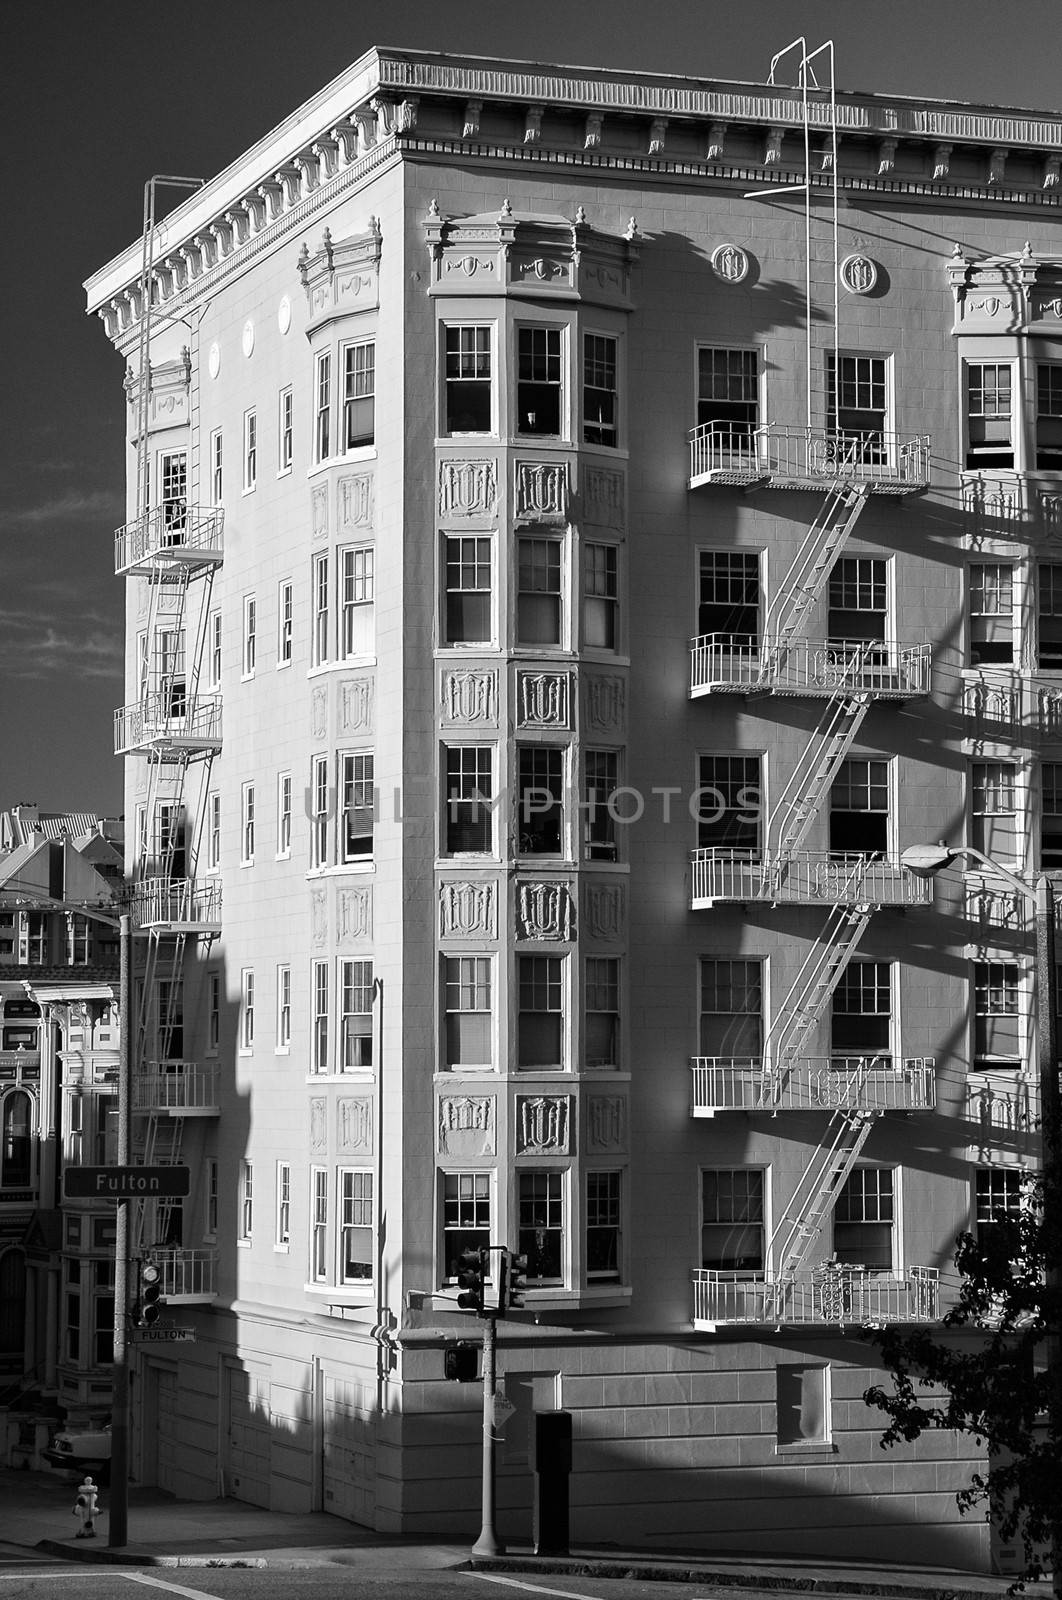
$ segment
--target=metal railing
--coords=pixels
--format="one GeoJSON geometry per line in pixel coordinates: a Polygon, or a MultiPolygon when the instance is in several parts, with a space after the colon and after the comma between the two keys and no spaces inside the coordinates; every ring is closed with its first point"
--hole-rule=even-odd
{"type": "Polygon", "coordinates": [[[756,1058],[725,1058],[697,1057],[692,1060],[694,1115],[726,1110],[763,1111],[825,1109],[854,1109],[878,1111],[931,1109],[935,1103],[935,1062],[930,1058],[907,1058],[894,1064],[879,1057],[801,1058],[789,1068],[756,1058]]]}
{"type": "Polygon", "coordinates": [[[776,480],[787,485],[815,486],[846,480],[887,491],[920,489],[928,486],[930,469],[930,440],[928,436],[905,437],[878,429],[857,432],[805,429],[768,424],[761,427],[714,422],[690,430],[690,485],[712,481],[737,483],[776,480]]]}
{"type": "Polygon", "coordinates": [[[818,642],[714,633],[692,639],[690,694],[716,689],[746,691],[834,695],[843,691],[900,697],[925,695],[929,692],[933,650],[928,644],[904,647],[860,641],[818,642]]]}
{"type": "Polygon", "coordinates": [[[692,853],[691,909],[697,909],[721,901],[764,900],[779,903],[873,905],[924,905],[932,902],[932,880],[912,874],[899,860],[867,855],[795,851],[780,855],[767,851],[759,858],[740,850],[700,849],[692,853]]]}
{"type": "Polygon", "coordinates": [[[115,531],[115,571],[118,576],[137,564],[157,558],[187,559],[190,554],[209,560],[221,559],[224,514],[221,508],[189,506],[178,502],[166,502],[115,531]]]}
{"type": "Polygon", "coordinates": [[[190,696],[181,689],[148,693],[142,700],[114,711],[114,736],[115,754],[120,755],[139,749],[162,745],[220,747],[222,736],[222,699],[220,695],[190,696]]]}
{"type": "Polygon", "coordinates": [[[161,1271],[162,1298],[169,1301],[180,1300],[210,1300],[216,1296],[217,1251],[213,1249],[154,1248],[147,1252],[161,1271]]]}
{"type": "Polygon", "coordinates": [[[218,1064],[203,1064],[187,1061],[150,1061],[133,1078],[133,1110],[139,1112],[160,1110],[187,1111],[217,1109],[220,1073],[218,1064]]]}
{"type": "Polygon", "coordinates": [[[151,878],[135,886],[130,895],[129,907],[134,927],[140,929],[178,925],[192,930],[220,926],[221,904],[221,883],[213,882],[200,886],[190,879],[151,878]]]}
{"type": "Polygon", "coordinates": [[[828,1266],[789,1278],[772,1281],[735,1272],[698,1269],[692,1275],[694,1325],[755,1324],[925,1323],[939,1321],[939,1272],[933,1268],[913,1266],[902,1275],[875,1272],[862,1267],[828,1266]]]}

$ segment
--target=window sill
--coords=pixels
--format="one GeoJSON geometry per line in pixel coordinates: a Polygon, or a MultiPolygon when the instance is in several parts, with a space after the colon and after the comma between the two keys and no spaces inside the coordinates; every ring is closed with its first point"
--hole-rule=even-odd
{"type": "Polygon", "coordinates": [[[279,480],[292,475],[292,467],[289,465],[278,470],[275,477],[279,480]]]}
{"type": "Polygon", "coordinates": [[[254,485],[246,486],[241,490],[241,498],[248,496],[256,492],[257,485],[255,483],[254,485]]]}
{"type": "Polygon", "coordinates": [[[273,1247],[273,1253],[287,1255],[290,1253],[290,1247],[289,1243],[275,1243],[273,1247]]]}
{"type": "Polygon", "coordinates": [[[249,1238],[238,1237],[236,1240],[236,1245],[238,1249],[250,1249],[252,1240],[249,1238]]]}
{"type": "Polygon", "coordinates": [[[241,673],[240,680],[242,682],[248,682],[253,681],[256,675],[254,671],[241,673]]]}
{"type": "Polygon", "coordinates": [[[286,850],[281,852],[277,852],[274,858],[275,861],[286,861],[291,859],[291,850],[286,850]]]}
{"type": "Polygon", "coordinates": [[[253,867],[255,863],[254,858],[241,859],[239,863],[240,868],[243,869],[253,867]]]}
{"type": "Polygon", "coordinates": [[[325,1298],[333,1303],[354,1304],[372,1304],[375,1291],[371,1283],[355,1285],[340,1285],[320,1283],[304,1283],[304,1292],[316,1298],[325,1298]]]}
{"type": "Polygon", "coordinates": [[[774,1450],[775,1456],[794,1456],[803,1458],[812,1457],[829,1457],[838,1453],[838,1446],[830,1441],[809,1441],[785,1443],[776,1443],[774,1450]]]}
{"type": "Polygon", "coordinates": [[[357,876],[366,875],[375,871],[375,861],[371,859],[360,861],[335,864],[319,867],[313,867],[307,870],[306,877],[313,880],[352,874],[357,876]]]}
{"type": "Polygon", "coordinates": [[[377,446],[374,444],[356,447],[349,451],[330,456],[312,464],[306,475],[308,479],[328,470],[348,465],[377,460],[377,446]]]}
{"type": "Polygon", "coordinates": [[[376,652],[362,656],[350,656],[319,663],[307,669],[307,680],[354,668],[363,668],[377,665],[376,652]]]}
{"type": "Polygon", "coordinates": [[[326,1072],[312,1073],[308,1074],[305,1081],[308,1085],[315,1084],[357,1084],[368,1085],[375,1081],[374,1069],[370,1067],[349,1070],[345,1072],[331,1069],[326,1072]]]}
{"type": "Polygon", "coordinates": [[[281,1046],[279,1045],[274,1048],[274,1056],[290,1056],[290,1046],[281,1046]]]}
{"type": "Polygon", "coordinates": [[[275,664],[275,670],[279,671],[287,669],[292,666],[292,660],[290,659],[284,660],[279,658],[275,664]]]}

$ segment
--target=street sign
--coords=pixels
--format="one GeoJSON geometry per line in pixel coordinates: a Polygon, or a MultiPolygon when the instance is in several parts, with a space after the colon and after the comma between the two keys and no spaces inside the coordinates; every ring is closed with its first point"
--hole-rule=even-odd
{"type": "Polygon", "coordinates": [[[196,1329],[188,1326],[166,1328],[156,1327],[131,1329],[129,1336],[134,1343],[163,1343],[196,1342],[197,1338],[196,1329]]]}
{"type": "Polygon", "coordinates": [[[63,1173],[64,1196],[68,1199],[96,1198],[105,1200],[170,1198],[188,1196],[190,1192],[190,1167],[175,1165],[162,1167],[66,1167],[63,1173]]]}

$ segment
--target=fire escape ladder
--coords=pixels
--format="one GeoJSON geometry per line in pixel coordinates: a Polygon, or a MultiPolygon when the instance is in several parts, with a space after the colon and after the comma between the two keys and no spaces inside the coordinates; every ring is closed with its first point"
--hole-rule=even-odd
{"type": "Polygon", "coordinates": [[[798,1181],[789,1204],[771,1237],[768,1258],[776,1262],[776,1280],[792,1279],[805,1264],[821,1233],[824,1225],[880,1113],[858,1109],[838,1109],[830,1118],[822,1144],[813,1154],[798,1181]]]}
{"type": "Polygon", "coordinates": [[[767,1102],[781,1097],[793,1068],[807,1048],[810,1039],[876,908],[865,905],[835,905],[830,911],[820,936],[809,952],[766,1035],[764,1043],[765,1080],[764,1097],[767,1102]]]}
{"type": "MultiPolygon", "coordinates": [[[[827,705],[819,724],[794,768],[768,824],[768,840],[776,839],[771,849],[779,860],[791,855],[801,847],[813,823],[823,797],[831,785],[860,728],[873,698],[867,693],[855,694],[844,688],[827,705]]],[[[769,884],[765,877],[765,897],[769,898],[769,884]]],[[[855,660],[862,661],[862,651],[855,660]]]]}
{"type": "Polygon", "coordinates": [[[801,634],[810,611],[822,594],[832,568],[866,504],[869,493],[868,487],[840,479],[831,486],[823,506],[812,525],[777,594],[777,602],[770,607],[765,624],[765,635],[776,640],[784,647],[801,634]]]}

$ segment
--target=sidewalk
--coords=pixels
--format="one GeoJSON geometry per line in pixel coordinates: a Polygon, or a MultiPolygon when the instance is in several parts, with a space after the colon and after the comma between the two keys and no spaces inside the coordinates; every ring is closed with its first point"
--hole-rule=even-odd
{"type": "MultiPolygon", "coordinates": [[[[482,1572],[521,1573],[532,1579],[560,1575],[669,1581],[735,1588],[891,1597],[895,1600],[1004,1600],[1009,1580],[955,1570],[729,1554],[624,1552],[616,1548],[577,1548],[569,1557],[539,1557],[519,1546],[494,1558],[472,1558],[469,1544],[384,1536],[323,1513],[279,1514],[232,1500],[185,1503],[154,1489],[131,1488],[128,1521],[129,1543],[120,1550],[108,1548],[107,1490],[102,1490],[96,1540],[77,1541],[73,1507],[77,1476],[0,1470],[0,1540],[64,1560],[144,1566],[267,1566],[273,1568],[319,1565],[351,1566],[364,1573],[458,1568],[467,1564],[482,1572]]],[[[1040,1582],[1027,1587],[1028,1600],[1050,1599],[1050,1584],[1040,1582]]]]}

